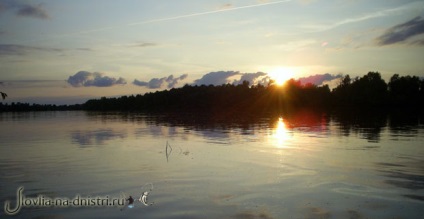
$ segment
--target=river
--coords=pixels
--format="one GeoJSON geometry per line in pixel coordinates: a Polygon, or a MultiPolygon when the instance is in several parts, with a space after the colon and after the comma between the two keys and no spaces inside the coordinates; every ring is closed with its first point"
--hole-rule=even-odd
{"type": "Polygon", "coordinates": [[[26,198],[41,198],[45,200],[61,198],[73,201],[77,198],[117,198],[123,202],[131,195],[136,200],[131,207],[115,204],[111,206],[96,202],[96,206],[55,206],[23,206],[13,218],[227,218],[409,218],[422,218],[424,211],[424,129],[422,117],[411,114],[333,115],[303,111],[292,114],[262,118],[234,118],[230,120],[215,120],[209,116],[149,115],[137,113],[101,113],[78,111],[55,112],[0,113],[0,200],[2,205],[1,218],[7,218],[5,204],[12,210],[17,204],[18,189],[23,188],[22,195],[26,198]]]}

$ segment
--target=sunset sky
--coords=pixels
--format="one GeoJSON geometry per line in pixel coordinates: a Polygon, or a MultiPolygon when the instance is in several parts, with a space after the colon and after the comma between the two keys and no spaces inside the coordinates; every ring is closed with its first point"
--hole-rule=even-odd
{"type": "Polygon", "coordinates": [[[370,71],[379,71],[386,81],[394,74],[424,76],[424,1],[390,0],[285,0],[281,1],[265,0],[101,0],[70,0],[66,1],[46,0],[39,1],[9,0],[0,0],[0,91],[8,93],[8,98],[4,102],[17,102],[67,104],[81,103],[91,98],[137,94],[179,87],[185,84],[209,84],[238,83],[245,80],[255,83],[263,83],[270,78],[303,78],[315,75],[323,75],[317,83],[338,79],[340,75],[361,76],[370,71]]]}

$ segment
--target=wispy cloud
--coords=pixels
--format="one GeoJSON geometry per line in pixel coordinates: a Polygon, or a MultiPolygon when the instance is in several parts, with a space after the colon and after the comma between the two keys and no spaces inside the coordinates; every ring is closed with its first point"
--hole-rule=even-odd
{"type": "Polygon", "coordinates": [[[93,51],[93,49],[85,47],[81,47],[83,48],[76,48],[76,50],[83,51],[93,51]]]}
{"type": "Polygon", "coordinates": [[[342,20],[339,21],[334,23],[328,24],[301,25],[303,28],[311,30],[313,32],[320,32],[330,30],[338,27],[341,26],[354,23],[361,22],[372,19],[384,17],[399,13],[403,11],[414,9],[417,7],[422,7],[424,6],[424,2],[415,2],[408,4],[404,5],[394,8],[385,9],[385,10],[376,11],[358,16],[353,17],[342,20]]]}
{"type": "Polygon", "coordinates": [[[270,5],[285,3],[293,1],[294,0],[279,0],[281,1],[265,2],[249,5],[235,7],[231,4],[225,4],[223,8],[216,10],[195,13],[177,16],[164,18],[161,18],[149,20],[131,23],[127,25],[138,25],[152,23],[166,21],[179,19],[192,17],[205,15],[219,13],[227,12],[237,10],[245,9],[249,8],[260,7],[270,5]]]}
{"type": "Polygon", "coordinates": [[[75,87],[88,87],[92,86],[97,87],[107,87],[115,85],[124,84],[126,84],[126,80],[121,77],[118,79],[106,76],[104,76],[104,74],[97,72],[79,71],[74,75],[69,77],[67,81],[69,84],[75,87]]]}
{"type": "Polygon", "coordinates": [[[319,42],[315,41],[317,40],[309,39],[306,39],[302,40],[288,41],[282,44],[278,45],[278,48],[287,51],[300,50],[300,49],[313,45],[319,45],[319,42]]]}
{"type": "MultiPolygon", "coordinates": [[[[278,1],[274,1],[270,2],[266,1],[259,1],[259,3],[248,5],[235,7],[231,4],[223,5],[227,7],[216,10],[188,14],[171,17],[167,17],[147,20],[141,21],[136,21],[128,23],[111,26],[107,26],[89,29],[77,31],[77,32],[68,33],[58,36],[63,37],[67,37],[72,35],[83,34],[111,30],[125,26],[130,26],[141,25],[160,22],[175,20],[199,16],[212,14],[221,13],[237,10],[252,8],[257,7],[261,7],[291,2],[295,0],[280,0],[278,1]]],[[[0,3],[0,13],[2,7],[0,3]]],[[[45,39],[39,39],[44,41],[45,39]]],[[[148,46],[153,46],[152,44],[148,46]]],[[[41,7],[41,5],[38,6],[41,7]]],[[[48,18],[49,17],[47,13],[48,18]]]]}
{"type": "Polygon", "coordinates": [[[229,3],[228,3],[221,5],[219,8],[219,10],[223,10],[232,8],[233,6],[233,4],[229,3]]]}
{"type": "Polygon", "coordinates": [[[133,82],[133,84],[139,86],[143,86],[147,87],[151,89],[155,89],[162,88],[165,84],[167,88],[171,88],[175,87],[178,83],[180,81],[186,79],[188,75],[186,74],[184,74],[179,77],[176,77],[176,79],[173,75],[167,76],[169,77],[157,78],[153,78],[149,81],[148,82],[135,79],[133,82]]]}
{"type": "Polygon", "coordinates": [[[61,87],[65,84],[63,80],[6,80],[8,81],[3,81],[2,84],[4,86],[15,88],[20,88],[18,89],[25,88],[37,88],[56,87],[61,87]]]}
{"type": "Polygon", "coordinates": [[[22,17],[28,17],[40,19],[50,19],[50,16],[46,10],[44,9],[43,4],[31,5],[33,4],[26,4],[20,3],[16,1],[2,1],[4,2],[0,2],[0,12],[2,12],[10,10],[15,12],[15,15],[22,17]]]}
{"type": "Polygon", "coordinates": [[[414,41],[410,44],[417,45],[424,46],[424,39],[421,39],[419,40],[414,41]]]}
{"type": "MultiPolygon", "coordinates": [[[[381,46],[399,43],[404,43],[408,41],[408,39],[418,35],[424,34],[424,20],[422,17],[418,16],[404,23],[394,26],[390,28],[382,35],[377,38],[377,44],[381,46]]],[[[407,43],[418,45],[423,45],[424,39],[413,41],[407,43]]]]}
{"type": "Polygon", "coordinates": [[[32,51],[36,51],[53,52],[62,52],[63,50],[64,49],[52,48],[37,47],[21,45],[13,44],[0,44],[0,56],[19,55],[25,55],[32,51]]]}
{"type": "Polygon", "coordinates": [[[133,47],[140,47],[142,48],[147,47],[151,47],[159,45],[157,43],[149,42],[143,42],[145,43],[140,43],[132,45],[130,46],[133,47]]]}

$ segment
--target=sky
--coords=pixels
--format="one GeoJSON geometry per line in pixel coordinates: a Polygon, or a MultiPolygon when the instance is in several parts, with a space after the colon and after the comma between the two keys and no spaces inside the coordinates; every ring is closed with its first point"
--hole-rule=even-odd
{"type": "Polygon", "coordinates": [[[342,75],[361,76],[370,71],[378,71],[387,82],[393,74],[424,76],[424,1],[392,0],[180,0],[65,0],[61,1],[51,0],[0,0],[0,90],[9,96],[2,103],[21,102],[48,104],[69,104],[82,103],[93,98],[140,94],[190,85],[231,83],[236,85],[246,79],[251,84],[261,83],[266,84],[270,79],[281,80],[290,78],[301,79],[318,84],[335,84],[342,75]]]}

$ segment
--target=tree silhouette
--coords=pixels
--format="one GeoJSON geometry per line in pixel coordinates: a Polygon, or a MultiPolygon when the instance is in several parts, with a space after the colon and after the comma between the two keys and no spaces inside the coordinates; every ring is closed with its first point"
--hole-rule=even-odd
{"type": "Polygon", "coordinates": [[[385,81],[381,77],[380,72],[369,72],[368,74],[360,78],[352,83],[352,92],[354,93],[353,98],[354,103],[362,106],[365,105],[371,106],[384,105],[387,100],[387,85],[385,81]]]}
{"type": "Polygon", "coordinates": [[[3,92],[0,92],[1,95],[3,100],[7,97],[7,94],[3,92]]]}
{"type": "Polygon", "coordinates": [[[334,89],[333,90],[333,97],[334,101],[343,106],[351,104],[350,103],[352,98],[351,97],[351,81],[352,81],[349,75],[345,75],[342,79],[340,79],[339,85],[334,89]]]}
{"type": "Polygon", "coordinates": [[[416,76],[401,76],[401,78],[398,74],[394,74],[390,79],[388,86],[390,98],[393,105],[399,106],[407,104],[412,104],[414,105],[419,102],[420,96],[420,90],[423,82],[416,76]]]}
{"type": "MultiPolygon", "coordinates": [[[[271,80],[268,85],[251,85],[246,80],[240,84],[204,85],[185,85],[179,88],[134,95],[108,98],[92,99],[83,104],[79,104],[67,106],[46,105],[19,103],[4,104],[0,103],[0,111],[80,110],[97,111],[136,111],[156,113],[166,112],[177,113],[206,113],[210,116],[227,116],[239,117],[245,114],[252,116],[259,116],[265,114],[278,114],[297,110],[303,108],[308,108],[312,110],[327,110],[350,111],[354,108],[361,108],[365,109],[374,108],[384,112],[393,108],[408,108],[417,109],[424,107],[424,80],[416,76],[400,76],[396,74],[392,76],[388,85],[382,78],[379,72],[370,72],[363,76],[352,79],[349,75],[343,77],[336,88],[331,91],[328,85],[319,86],[312,84],[303,84],[297,80],[292,79],[286,82],[284,86],[278,86],[271,80]]],[[[3,98],[7,97],[6,93],[0,92],[3,98]]]]}
{"type": "Polygon", "coordinates": [[[379,72],[369,72],[369,73],[360,78],[357,78],[352,81],[348,74],[343,78],[339,84],[333,91],[333,97],[336,105],[342,106],[357,107],[370,107],[385,106],[388,102],[388,93],[387,86],[386,82],[382,79],[379,72]]]}

